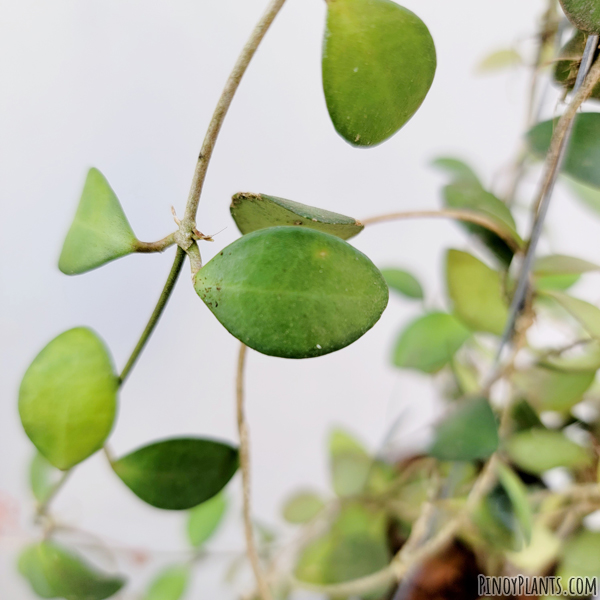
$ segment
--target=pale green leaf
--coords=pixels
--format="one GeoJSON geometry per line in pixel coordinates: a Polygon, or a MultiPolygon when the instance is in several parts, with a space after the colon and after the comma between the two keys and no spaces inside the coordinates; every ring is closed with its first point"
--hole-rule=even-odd
{"type": "Polygon", "coordinates": [[[106,348],[102,342],[90,329],[76,328],[65,332],[54,339],[42,350],[30,365],[22,380],[19,395],[19,412],[24,429],[33,443],[49,462],[60,469],[68,469],[87,458],[102,447],[112,428],[116,413],[118,381],[106,348]]]}
{"type": "Polygon", "coordinates": [[[341,349],[357,340],[377,322],[388,302],[388,288],[381,274],[367,257],[341,239],[324,233],[298,227],[275,227],[250,233],[228,246],[199,271],[195,279],[195,288],[200,297],[229,332],[250,347],[265,354],[289,358],[305,358],[323,355],[341,349]]]}
{"type": "MultiPolygon", "coordinates": [[[[568,584],[570,578],[575,577],[581,578],[587,578],[588,585],[594,585],[592,580],[600,578],[600,532],[596,532],[581,530],[565,543],[563,543],[562,552],[562,560],[558,566],[556,575],[562,577],[563,585],[568,584]]],[[[585,579],[581,583],[586,583],[585,579]]],[[[589,593],[584,596],[592,595],[589,593]]],[[[575,587],[573,591],[577,591],[575,587]]]]}
{"type": "Polygon", "coordinates": [[[144,595],[142,600],[180,600],[184,595],[189,583],[190,575],[190,568],[186,565],[176,565],[167,568],[160,573],[151,583],[148,589],[144,595]]]}
{"type": "Polygon", "coordinates": [[[331,432],[329,440],[329,448],[332,483],[335,493],[342,497],[356,495],[364,490],[370,474],[373,461],[362,445],[345,431],[337,429],[331,432]]]}
{"type": "Polygon", "coordinates": [[[519,52],[511,48],[512,49],[503,49],[497,50],[487,55],[477,66],[477,71],[480,73],[488,73],[495,72],[520,66],[524,63],[523,59],[519,52]]]}
{"type": "Polygon", "coordinates": [[[564,255],[555,254],[538,258],[534,264],[533,272],[536,276],[559,275],[577,275],[600,270],[600,265],[591,262],[580,258],[564,255]]]}
{"type": "Polygon", "coordinates": [[[395,268],[390,268],[386,269],[382,269],[381,272],[387,283],[390,289],[408,298],[423,299],[424,295],[422,287],[417,278],[407,271],[395,268]]]}
{"type": "Polygon", "coordinates": [[[465,182],[483,187],[478,177],[471,167],[462,160],[451,157],[440,157],[433,160],[431,165],[451,175],[454,183],[465,182]]]}
{"type": "Polygon", "coordinates": [[[572,191],[577,199],[581,201],[585,206],[596,213],[600,213],[600,189],[587,185],[581,183],[573,179],[564,177],[562,178],[567,182],[569,187],[572,191]]]}
{"type": "Polygon", "coordinates": [[[436,67],[436,55],[433,41],[425,24],[412,12],[389,0],[337,0],[327,3],[327,22],[324,41],[322,66],[324,92],[330,116],[338,133],[350,143],[359,146],[374,146],[386,140],[402,127],[415,113],[425,98],[432,83],[436,67]]]}
{"type": "Polygon", "coordinates": [[[189,514],[187,525],[187,532],[190,543],[195,547],[200,547],[212,537],[221,523],[227,508],[227,500],[225,494],[221,492],[210,499],[200,504],[192,509],[189,514]]]}
{"type": "Polygon", "coordinates": [[[297,493],[289,498],[284,504],[282,513],[285,520],[290,523],[295,524],[303,524],[312,520],[321,512],[325,505],[323,501],[315,492],[306,491],[297,493]]]}
{"type": "Polygon", "coordinates": [[[575,318],[590,335],[596,338],[600,338],[600,309],[597,307],[583,300],[555,291],[546,290],[543,295],[551,297],[563,307],[571,316],[575,318]]]}
{"type": "Polygon", "coordinates": [[[54,489],[60,479],[61,475],[60,471],[55,468],[43,455],[37,452],[31,462],[29,473],[31,491],[38,502],[43,503],[54,489]]]}

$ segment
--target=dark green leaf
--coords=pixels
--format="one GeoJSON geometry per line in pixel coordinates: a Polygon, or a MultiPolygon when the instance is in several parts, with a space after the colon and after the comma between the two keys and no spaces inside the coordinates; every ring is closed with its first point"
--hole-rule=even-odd
{"type": "Polygon", "coordinates": [[[511,418],[516,432],[523,431],[535,428],[544,428],[544,427],[537,414],[526,400],[523,399],[513,404],[511,418]]]}
{"type": "Polygon", "coordinates": [[[397,292],[401,295],[410,298],[423,299],[424,295],[422,287],[418,280],[410,273],[404,270],[393,268],[382,269],[381,272],[387,283],[390,289],[397,292]]]}
{"type": "Polygon", "coordinates": [[[413,13],[389,0],[337,0],[327,4],[328,12],[323,51],[323,84],[329,114],[338,133],[352,145],[371,146],[381,143],[398,131],[415,113],[429,91],[436,70],[436,55],[433,41],[425,24],[413,13]]]}
{"type": "Polygon", "coordinates": [[[283,516],[286,521],[293,524],[303,524],[312,520],[321,512],[325,505],[322,499],[315,493],[308,491],[298,493],[289,498],[284,505],[283,510],[283,516]]]}
{"type": "Polygon", "coordinates": [[[393,361],[395,366],[403,368],[412,368],[428,373],[434,373],[438,371],[451,361],[454,355],[463,344],[470,337],[471,332],[452,315],[440,312],[434,312],[419,318],[411,323],[402,333],[395,347],[393,361]]]}
{"type": "Polygon", "coordinates": [[[560,0],[563,9],[566,15],[573,24],[579,29],[588,33],[600,33],[600,2],[597,0],[560,0]]]}
{"type": "Polygon", "coordinates": [[[566,438],[562,432],[544,429],[535,428],[514,434],[507,441],[507,451],[511,461],[524,471],[535,474],[541,474],[555,467],[581,468],[587,466],[591,463],[591,458],[585,449],[566,438]]]}
{"type": "Polygon", "coordinates": [[[212,498],[193,508],[190,512],[187,525],[188,538],[191,544],[195,547],[199,547],[209,540],[213,535],[221,523],[227,507],[227,501],[224,493],[219,493],[212,498]]]}
{"type": "MultiPolygon", "coordinates": [[[[587,39],[587,35],[581,31],[576,31],[573,36],[561,49],[554,70],[554,80],[568,90],[572,90],[575,84],[587,39]]],[[[595,99],[600,99],[600,85],[596,85],[593,90],[590,98],[595,99]]]]}
{"type": "Polygon", "coordinates": [[[41,453],[58,469],[67,469],[84,460],[102,447],[112,428],[116,411],[118,381],[105,345],[90,329],[76,328],[63,333],[50,342],[36,357],[23,377],[19,394],[19,412],[26,433],[41,453]]]}
{"type": "MultiPolygon", "coordinates": [[[[578,181],[591,186],[600,187],[600,113],[579,113],[575,119],[573,132],[564,164],[563,171],[578,181]]],[[[531,151],[540,158],[545,157],[549,149],[552,136],[556,121],[552,120],[540,123],[530,130],[527,136],[531,151]]]]}
{"type": "Polygon", "coordinates": [[[262,229],[278,226],[300,226],[324,232],[346,240],[355,236],[363,230],[364,226],[355,219],[346,216],[281,198],[260,194],[239,193],[233,196],[232,203],[230,207],[231,214],[242,234],[247,234],[262,229]]]}
{"type": "Polygon", "coordinates": [[[354,342],[374,325],[387,305],[388,288],[381,274],[367,257],[339,238],[317,231],[295,227],[275,227],[247,234],[226,248],[199,271],[194,282],[197,293],[228,331],[248,346],[265,354],[289,358],[305,358],[323,355],[340,349],[354,342]]]}
{"type": "Polygon", "coordinates": [[[238,469],[238,451],[230,445],[211,440],[195,438],[177,438],[154,443],[139,449],[114,462],[112,466],[117,475],[136,495],[149,504],[158,508],[173,510],[185,510],[196,506],[210,499],[223,489],[238,469]]]}
{"type": "Polygon", "coordinates": [[[501,335],[504,329],[508,315],[508,307],[504,294],[500,274],[470,254],[456,250],[449,250],[447,257],[447,276],[448,292],[453,304],[454,312],[459,319],[474,331],[482,331],[501,335]]]}
{"type": "Polygon", "coordinates": [[[437,427],[433,444],[429,451],[430,455],[440,460],[455,461],[467,461],[487,458],[496,451],[499,442],[497,422],[491,407],[487,399],[482,398],[466,401],[447,416],[437,427]]]}
{"type": "Polygon", "coordinates": [[[97,169],[91,168],[88,173],[84,188],[75,217],[65,240],[59,261],[59,269],[66,274],[80,274],[98,267],[106,263],[136,251],[138,242],[129,224],[117,197],[102,174],[97,169]]]}
{"type": "Polygon", "coordinates": [[[30,583],[35,592],[43,598],[63,598],[67,600],[102,600],[116,594],[125,584],[123,578],[105,575],[75,555],[53,542],[46,541],[36,545],[28,547],[21,555],[19,562],[19,571],[30,583]]]}
{"type": "Polygon", "coordinates": [[[186,565],[178,565],[169,567],[163,571],[154,579],[146,593],[143,597],[143,600],[180,600],[183,596],[189,583],[190,573],[190,568],[186,565]]]}
{"type": "Polygon", "coordinates": [[[29,472],[31,489],[34,496],[38,502],[43,503],[48,497],[61,477],[60,473],[41,453],[36,453],[31,463],[29,472]]]}
{"type": "Polygon", "coordinates": [[[533,519],[531,509],[527,495],[527,489],[519,477],[514,472],[514,471],[504,464],[498,463],[497,467],[498,471],[498,479],[510,499],[520,535],[525,545],[529,544],[531,540],[533,519]]]}

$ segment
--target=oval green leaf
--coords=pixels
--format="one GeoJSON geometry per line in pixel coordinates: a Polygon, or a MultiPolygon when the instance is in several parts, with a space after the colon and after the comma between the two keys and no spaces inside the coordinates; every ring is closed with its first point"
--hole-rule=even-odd
{"type": "Polygon", "coordinates": [[[533,270],[536,276],[559,275],[580,275],[589,272],[600,270],[600,265],[591,262],[580,258],[564,255],[555,254],[538,258],[535,262],[533,270]]]}
{"type": "Polygon", "coordinates": [[[195,507],[190,511],[187,524],[187,530],[188,538],[192,546],[196,547],[200,547],[212,537],[221,523],[227,508],[227,501],[224,493],[219,493],[212,498],[195,507]]]}
{"type": "Polygon", "coordinates": [[[195,289],[207,306],[231,334],[250,347],[265,354],[288,358],[305,358],[323,355],[341,349],[357,340],[378,321],[388,302],[388,288],[380,272],[366,256],[339,238],[317,231],[295,227],[275,227],[254,232],[243,237],[226,248],[200,270],[195,279],[195,289]]]}
{"type": "MultiPolygon", "coordinates": [[[[600,188],[600,113],[579,113],[575,119],[572,136],[567,151],[563,171],[581,183],[600,188]]],[[[548,152],[556,121],[552,120],[540,123],[531,129],[527,135],[528,142],[533,153],[540,158],[544,158],[548,152]]]]}
{"type": "Polygon", "coordinates": [[[104,574],[82,559],[53,542],[47,541],[26,548],[20,557],[18,567],[20,572],[29,582],[36,593],[43,598],[63,598],[67,600],[102,600],[116,594],[123,586],[125,582],[124,578],[104,574]]]}
{"type": "Polygon", "coordinates": [[[573,24],[579,29],[588,33],[600,33],[600,0],[560,0],[563,9],[566,15],[573,24]]]}
{"type": "Polygon", "coordinates": [[[242,234],[247,234],[262,229],[278,226],[301,226],[330,234],[345,240],[352,238],[363,230],[364,226],[355,219],[336,213],[277,197],[260,194],[240,193],[233,196],[230,211],[233,218],[242,234]]]}
{"type": "Polygon", "coordinates": [[[497,421],[488,400],[484,398],[466,401],[448,415],[438,426],[435,433],[434,441],[429,451],[430,455],[440,460],[455,461],[468,461],[489,458],[498,448],[499,441],[497,421]]]}
{"type": "Polygon", "coordinates": [[[38,452],[35,455],[30,465],[29,475],[31,491],[38,502],[43,503],[54,489],[61,476],[61,472],[54,467],[43,455],[38,452]]]}
{"type": "Polygon", "coordinates": [[[65,239],[59,261],[59,269],[64,273],[70,275],[83,273],[96,268],[116,259],[136,251],[138,242],[117,197],[105,178],[97,169],[91,168],[88,173],[75,217],[65,239]]]}
{"type": "Polygon", "coordinates": [[[382,269],[381,272],[390,289],[408,298],[423,299],[424,295],[422,287],[419,281],[410,273],[404,270],[393,268],[382,269]]]}
{"type": "Polygon", "coordinates": [[[169,567],[164,570],[153,580],[143,598],[143,600],[180,600],[184,595],[189,583],[190,575],[190,568],[186,565],[177,565],[169,567]]]}
{"type": "Polygon", "coordinates": [[[106,348],[101,340],[88,328],[76,328],[65,332],[54,339],[41,351],[31,364],[22,380],[19,395],[19,412],[24,429],[31,440],[48,461],[58,468],[66,470],[84,460],[102,447],[112,428],[116,414],[118,381],[106,348]]]}
{"type": "Polygon", "coordinates": [[[283,507],[282,513],[284,518],[288,523],[295,524],[303,524],[312,520],[321,512],[325,505],[322,499],[313,492],[307,491],[297,493],[286,501],[283,507]]]}
{"type": "Polygon", "coordinates": [[[563,558],[557,570],[556,575],[562,577],[562,581],[567,583],[571,577],[588,578],[589,583],[593,583],[591,580],[600,578],[600,532],[588,531],[583,529],[573,536],[566,544],[563,541],[562,554],[563,558]]]}
{"type": "Polygon", "coordinates": [[[492,269],[476,258],[468,253],[456,250],[448,250],[446,263],[448,292],[453,304],[454,314],[466,325],[475,331],[489,332],[498,335],[502,335],[508,316],[508,307],[504,294],[500,273],[492,269]]]}
{"type": "Polygon", "coordinates": [[[546,290],[544,295],[552,298],[566,310],[572,317],[576,319],[587,332],[592,336],[596,338],[600,338],[600,309],[586,301],[555,291],[546,290]]]}
{"type": "Polygon", "coordinates": [[[359,146],[374,146],[386,140],[400,129],[413,115],[421,105],[431,86],[436,68],[436,55],[434,43],[426,26],[414,13],[388,0],[329,0],[322,63],[324,92],[330,116],[337,132],[349,143],[359,146]]]}
{"type": "Polygon", "coordinates": [[[398,340],[394,351],[393,360],[394,365],[401,368],[410,368],[429,373],[434,373],[438,371],[451,361],[454,355],[471,335],[470,331],[452,315],[441,312],[434,312],[419,318],[409,324],[403,331],[398,340]]]}
{"type": "Polygon", "coordinates": [[[239,463],[237,449],[227,444],[211,440],[196,438],[178,438],[157,442],[141,448],[115,461],[112,465],[115,472],[126,485],[141,499],[154,507],[170,510],[185,510],[196,506],[208,500],[221,491],[237,471],[239,463]]]}
{"type": "Polygon", "coordinates": [[[332,485],[336,494],[341,497],[347,497],[361,493],[365,488],[372,470],[373,460],[359,441],[346,432],[340,429],[335,429],[331,434],[329,440],[329,448],[332,485]]]}
{"type": "Polygon", "coordinates": [[[590,465],[592,461],[587,451],[567,438],[562,432],[558,431],[536,428],[513,434],[507,441],[506,449],[512,462],[524,471],[538,475],[557,467],[582,468],[590,465]]]}

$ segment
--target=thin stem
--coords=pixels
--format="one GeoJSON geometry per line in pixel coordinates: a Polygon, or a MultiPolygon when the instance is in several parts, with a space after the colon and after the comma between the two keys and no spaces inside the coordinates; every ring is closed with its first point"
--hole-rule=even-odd
{"type": "Polygon", "coordinates": [[[520,241],[514,238],[514,234],[497,222],[485,216],[472,211],[449,209],[442,210],[410,211],[379,215],[362,220],[361,223],[365,226],[389,221],[419,218],[445,218],[468,222],[482,226],[497,234],[500,237],[515,251],[520,250],[520,241]]]}
{"type": "Polygon", "coordinates": [[[121,386],[131,371],[153,332],[171,295],[176,283],[185,259],[185,251],[178,246],[172,267],[156,306],[141,336],[130,357],[122,371],[119,378],[119,383],[121,386]]]}
{"type": "Polygon", "coordinates": [[[162,252],[168,248],[176,243],[176,233],[178,232],[174,232],[159,241],[153,242],[147,242],[137,241],[135,251],[139,253],[147,253],[162,252]]]}
{"type": "Polygon", "coordinates": [[[212,156],[216,141],[226,115],[243,76],[258,47],[276,16],[286,0],[273,0],[259,21],[242,51],[230,75],[216,107],[203,142],[196,166],[182,224],[184,228],[184,232],[193,229],[197,211],[208,166],[212,156]]]}
{"type": "Polygon", "coordinates": [[[260,563],[254,536],[251,514],[251,480],[249,450],[249,437],[244,408],[244,370],[247,347],[242,343],[240,347],[237,364],[236,391],[237,422],[240,442],[239,450],[243,492],[243,515],[247,552],[262,600],[272,600],[272,596],[260,563]]]}

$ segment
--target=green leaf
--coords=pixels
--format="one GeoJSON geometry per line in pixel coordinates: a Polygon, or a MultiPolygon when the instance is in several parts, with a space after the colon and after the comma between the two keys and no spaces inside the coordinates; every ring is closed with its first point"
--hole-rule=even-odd
{"type": "Polygon", "coordinates": [[[438,371],[451,361],[454,355],[470,336],[471,332],[452,315],[441,312],[433,312],[417,319],[408,325],[401,334],[394,349],[393,364],[401,368],[411,368],[428,373],[434,373],[438,371]]]}
{"type": "Polygon", "coordinates": [[[538,292],[557,290],[558,291],[564,291],[569,289],[580,280],[581,276],[574,274],[568,274],[564,275],[546,275],[535,277],[535,287],[538,292]]]}
{"type": "Polygon", "coordinates": [[[558,567],[556,575],[562,577],[563,585],[568,584],[569,579],[573,577],[596,579],[600,577],[600,532],[595,532],[582,530],[563,545],[562,551],[563,557],[561,562],[558,567]]]}
{"type": "Polygon", "coordinates": [[[478,177],[471,167],[462,160],[451,157],[439,157],[432,161],[431,165],[451,175],[455,183],[464,182],[478,185],[482,188],[482,185],[478,177]]]}
{"type": "Polygon", "coordinates": [[[128,487],[140,498],[147,503],[158,508],[173,510],[185,510],[196,506],[210,499],[223,489],[236,472],[239,464],[237,449],[225,443],[199,438],[177,438],[154,443],[139,449],[115,461],[112,465],[115,472],[128,487]]]}
{"type": "Polygon", "coordinates": [[[66,274],[80,274],[103,265],[111,261],[136,251],[138,242],[129,224],[117,197],[102,174],[93,167],[88,173],[84,188],[75,217],[65,239],[59,262],[59,269],[66,274]]]}
{"type": "Polygon", "coordinates": [[[562,306],[571,316],[575,318],[590,335],[596,338],[600,338],[600,309],[597,307],[587,302],[556,291],[551,291],[547,290],[543,294],[552,298],[562,306]]]}
{"type": "Polygon", "coordinates": [[[573,350],[560,354],[551,354],[545,357],[543,363],[546,366],[569,372],[584,372],[597,371],[600,367],[600,343],[596,341],[590,340],[577,350],[573,350]]]}
{"type": "Polygon", "coordinates": [[[337,0],[327,3],[328,10],[322,62],[324,92],[330,116],[337,132],[349,143],[359,146],[372,146],[383,142],[399,130],[416,112],[427,95],[435,74],[436,58],[434,43],[426,26],[414,13],[388,0],[337,0]]]}
{"type": "Polygon", "coordinates": [[[63,333],[50,342],[31,363],[22,380],[19,395],[19,412],[24,429],[31,440],[48,461],[58,468],[66,470],[84,460],[102,447],[112,428],[116,412],[118,380],[114,372],[110,357],[102,341],[88,328],[75,328],[63,333]]]}
{"type": "Polygon", "coordinates": [[[449,250],[446,261],[448,293],[453,303],[454,313],[462,322],[473,330],[493,333],[500,336],[504,329],[508,315],[508,306],[504,296],[501,275],[470,254],[456,250],[449,250]]]}
{"type": "Polygon", "coordinates": [[[423,299],[424,295],[422,287],[418,280],[410,273],[404,270],[393,268],[386,269],[382,269],[381,272],[390,290],[396,291],[401,295],[410,298],[423,299]]]}
{"type": "Polygon", "coordinates": [[[265,354],[288,358],[305,358],[323,355],[340,349],[356,341],[377,322],[387,304],[388,288],[381,274],[367,257],[339,238],[317,231],[295,227],[275,227],[250,233],[227,247],[198,272],[195,279],[195,289],[207,306],[231,334],[250,347],[265,354]]]}
{"type": "Polygon", "coordinates": [[[286,501],[283,507],[283,516],[286,521],[293,524],[303,524],[308,522],[315,518],[322,510],[325,506],[323,500],[316,494],[309,491],[296,493],[286,501]]]}
{"type": "Polygon", "coordinates": [[[212,537],[221,523],[227,507],[227,501],[224,493],[219,493],[212,498],[195,507],[190,511],[187,524],[187,532],[190,543],[195,547],[200,547],[212,537]]]}
{"type": "Polygon", "coordinates": [[[230,207],[231,214],[241,233],[246,234],[262,229],[278,226],[301,226],[331,234],[345,240],[352,238],[363,230],[364,226],[355,219],[347,216],[281,198],[260,194],[240,193],[233,196],[232,203],[230,207]]]}
{"type": "Polygon", "coordinates": [[[337,429],[331,432],[329,440],[329,447],[331,474],[333,487],[336,494],[341,497],[353,496],[360,493],[364,490],[369,478],[373,461],[363,446],[347,433],[342,430],[337,429]]]}
{"type": "Polygon", "coordinates": [[[573,179],[563,177],[563,180],[567,182],[568,186],[575,195],[575,197],[579,200],[588,208],[596,213],[600,213],[600,189],[583,184],[573,179]]]}
{"type": "Polygon", "coordinates": [[[542,423],[537,414],[526,400],[522,399],[514,403],[511,412],[511,416],[514,429],[516,432],[528,430],[534,428],[544,428],[542,423]]]}
{"type": "Polygon", "coordinates": [[[99,571],[75,555],[53,542],[46,541],[29,547],[20,555],[18,568],[20,572],[29,582],[35,592],[43,598],[63,598],[67,600],[102,600],[116,594],[123,586],[125,582],[121,577],[109,576],[99,571]]]}
{"type": "Polygon", "coordinates": [[[519,568],[521,573],[539,573],[548,572],[550,568],[555,562],[560,553],[563,542],[554,532],[539,521],[533,525],[531,543],[526,547],[515,553],[508,553],[507,557],[511,564],[519,568]]]}
{"type": "Polygon", "coordinates": [[[524,471],[535,474],[541,474],[555,467],[567,467],[576,469],[588,466],[591,462],[591,458],[585,449],[566,438],[562,432],[544,429],[534,428],[514,434],[507,441],[506,449],[512,462],[524,471]]]}
{"type": "Polygon", "coordinates": [[[430,455],[440,460],[455,461],[468,461],[487,458],[495,452],[499,443],[497,422],[488,400],[484,398],[480,398],[462,403],[439,424],[435,433],[434,441],[429,451],[430,455]]]}
{"type": "Polygon", "coordinates": [[[188,586],[190,575],[190,568],[186,565],[175,565],[167,568],[163,571],[153,580],[143,598],[143,600],[180,600],[183,596],[188,586]]]}
{"type": "Polygon", "coordinates": [[[588,33],[600,33],[600,3],[596,0],[560,0],[563,9],[566,15],[573,24],[579,29],[588,33]]]}
{"type": "Polygon", "coordinates": [[[548,365],[539,365],[528,369],[515,372],[512,379],[514,384],[538,410],[551,410],[565,412],[580,401],[584,394],[594,381],[596,371],[567,371],[548,365]]]}
{"type": "MultiPolygon", "coordinates": [[[[568,90],[572,90],[575,84],[579,68],[588,36],[581,31],[576,31],[573,36],[560,50],[553,72],[554,80],[560,85],[568,90]]],[[[600,99],[600,85],[596,85],[593,90],[590,99],[600,99]]]]}
{"type": "Polygon", "coordinates": [[[511,501],[515,517],[518,524],[518,529],[525,546],[531,542],[533,522],[532,512],[527,495],[527,489],[519,477],[515,474],[513,470],[504,464],[498,463],[497,467],[498,471],[498,479],[511,501]]]}
{"type": "Polygon", "coordinates": [[[524,62],[522,57],[515,49],[502,49],[493,52],[486,56],[477,66],[477,71],[481,73],[488,73],[513,68],[517,66],[521,66],[524,62]]]}
{"type": "Polygon", "coordinates": [[[538,258],[535,262],[533,271],[536,276],[555,275],[578,275],[589,272],[600,270],[600,265],[591,262],[580,258],[564,255],[555,254],[538,258]]]}
{"type": "MultiPolygon", "coordinates": [[[[566,155],[563,171],[581,183],[600,188],[600,113],[581,113],[575,118],[572,137],[566,155]]],[[[540,158],[544,158],[549,150],[551,140],[556,120],[542,122],[532,128],[527,135],[528,141],[532,152],[540,158]]]]}
{"type": "Polygon", "coordinates": [[[60,478],[60,473],[43,455],[38,452],[35,455],[30,465],[29,476],[31,491],[38,502],[43,503],[54,489],[60,478]]]}

